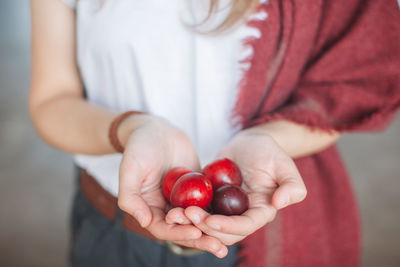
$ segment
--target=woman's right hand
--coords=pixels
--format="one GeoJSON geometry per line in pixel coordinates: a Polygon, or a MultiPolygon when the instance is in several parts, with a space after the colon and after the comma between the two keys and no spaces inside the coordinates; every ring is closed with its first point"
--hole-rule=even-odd
{"type": "Polygon", "coordinates": [[[120,169],[118,204],[122,210],[135,217],[137,221],[158,239],[173,241],[181,245],[208,251],[219,257],[224,257],[227,253],[227,249],[218,239],[203,234],[197,227],[190,225],[168,224],[165,220],[168,204],[162,195],[161,184],[163,175],[168,169],[179,166],[185,167],[192,170],[199,170],[200,166],[196,150],[193,144],[184,132],[174,127],[162,118],[143,114],[132,116],[122,123],[132,123],[136,125],[125,141],[125,149],[120,169]]]}

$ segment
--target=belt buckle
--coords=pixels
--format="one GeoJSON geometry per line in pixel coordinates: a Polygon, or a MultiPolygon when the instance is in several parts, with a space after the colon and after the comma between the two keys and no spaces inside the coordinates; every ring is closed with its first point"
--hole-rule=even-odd
{"type": "Polygon", "coordinates": [[[184,257],[189,257],[199,255],[205,252],[203,251],[192,248],[185,248],[178,245],[170,241],[165,241],[166,247],[173,253],[179,256],[184,257]]]}

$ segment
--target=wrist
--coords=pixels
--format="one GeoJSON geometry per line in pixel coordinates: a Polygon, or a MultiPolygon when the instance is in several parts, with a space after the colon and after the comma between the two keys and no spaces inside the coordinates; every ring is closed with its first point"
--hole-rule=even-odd
{"type": "Polygon", "coordinates": [[[261,135],[269,136],[271,138],[276,142],[279,146],[284,147],[287,142],[286,140],[291,138],[290,136],[291,132],[285,130],[285,121],[281,121],[279,120],[277,121],[273,121],[255,126],[249,129],[250,130],[261,135]]]}
{"type": "Polygon", "coordinates": [[[287,130],[287,126],[285,126],[286,121],[276,120],[278,121],[273,121],[254,126],[250,128],[245,129],[238,133],[238,137],[244,136],[248,138],[249,136],[250,138],[259,137],[264,138],[264,140],[269,140],[277,145],[287,154],[293,158],[292,152],[292,148],[289,146],[293,145],[293,140],[301,140],[302,136],[296,136],[295,137],[296,133],[289,130],[287,130]]]}
{"type": "Polygon", "coordinates": [[[131,135],[140,128],[141,128],[145,125],[151,124],[155,132],[163,133],[167,137],[171,132],[175,132],[177,129],[173,126],[166,120],[164,118],[149,114],[140,112],[139,113],[133,114],[125,118],[120,124],[117,130],[118,139],[123,148],[128,142],[131,135]]]}
{"type": "Polygon", "coordinates": [[[123,153],[126,144],[128,139],[132,132],[142,125],[144,118],[149,116],[141,112],[137,111],[128,111],[123,113],[122,113],[115,117],[111,122],[108,132],[108,140],[110,144],[114,149],[114,150],[118,152],[123,153]]]}
{"type": "Polygon", "coordinates": [[[319,152],[334,144],[336,140],[340,137],[340,133],[332,131],[333,132],[328,132],[318,129],[309,128],[308,126],[285,120],[278,120],[274,121],[271,121],[248,129],[256,132],[270,136],[290,157],[295,158],[311,155],[319,152]]]}
{"type": "Polygon", "coordinates": [[[276,142],[275,138],[273,137],[277,134],[264,127],[264,125],[260,125],[258,126],[254,126],[250,128],[244,129],[237,133],[234,138],[248,138],[261,137],[273,139],[276,142]]]}
{"type": "Polygon", "coordinates": [[[132,133],[145,124],[149,122],[152,118],[152,116],[148,114],[144,113],[136,113],[138,114],[133,114],[129,116],[121,122],[117,130],[117,136],[120,143],[123,147],[125,147],[132,133]]]}

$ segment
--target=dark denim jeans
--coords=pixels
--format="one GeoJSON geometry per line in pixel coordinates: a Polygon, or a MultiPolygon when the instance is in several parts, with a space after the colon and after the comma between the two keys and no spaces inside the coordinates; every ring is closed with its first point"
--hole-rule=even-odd
{"type": "Polygon", "coordinates": [[[224,259],[220,259],[209,253],[203,253],[199,255],[187,257],[182,257],[173,253],[163,244],[158,243],[127,230],[121,225],[121,214],[120,210],[117,221],[111,221],[95,210],[82,193],[78,190],[74,200],[72,214],[72,235],[70,257],[70,265],[74,267],[126,267],[130,266],[151,267],[198,267],[211,267],[215,266],[222,267],[235,266],[238,260],[237,255],[238,249],[237,245],[229,247],[229,254],[224,259]]]}

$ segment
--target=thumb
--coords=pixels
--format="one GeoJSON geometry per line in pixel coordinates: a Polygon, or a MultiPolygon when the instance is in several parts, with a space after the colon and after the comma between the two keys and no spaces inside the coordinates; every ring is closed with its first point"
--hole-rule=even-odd
{"type": "Polygon", "coordinates": [[[119,187],[118,200],[118,204],[119,208],[132,216],[139,222],[142,227],[147,227],[151,223],[152,217],[152,213],[149,206],[141,196],[141,192],[143,179],[143,174],[140,173],[140,168],[136,161],[132,159],[126,159],[124,158],[121,164],[120,171],[119,187]]]}
{"type": "Polygon", "coordinates": [[[283,178],[278,181],[279,186],[272,196],[272,203],[276,209],[281,209],[285,207],[302,201],[306,197],[307,191],[301,177],[292,178],[294,177],[289,177],[287,178],[283,178]]]}

